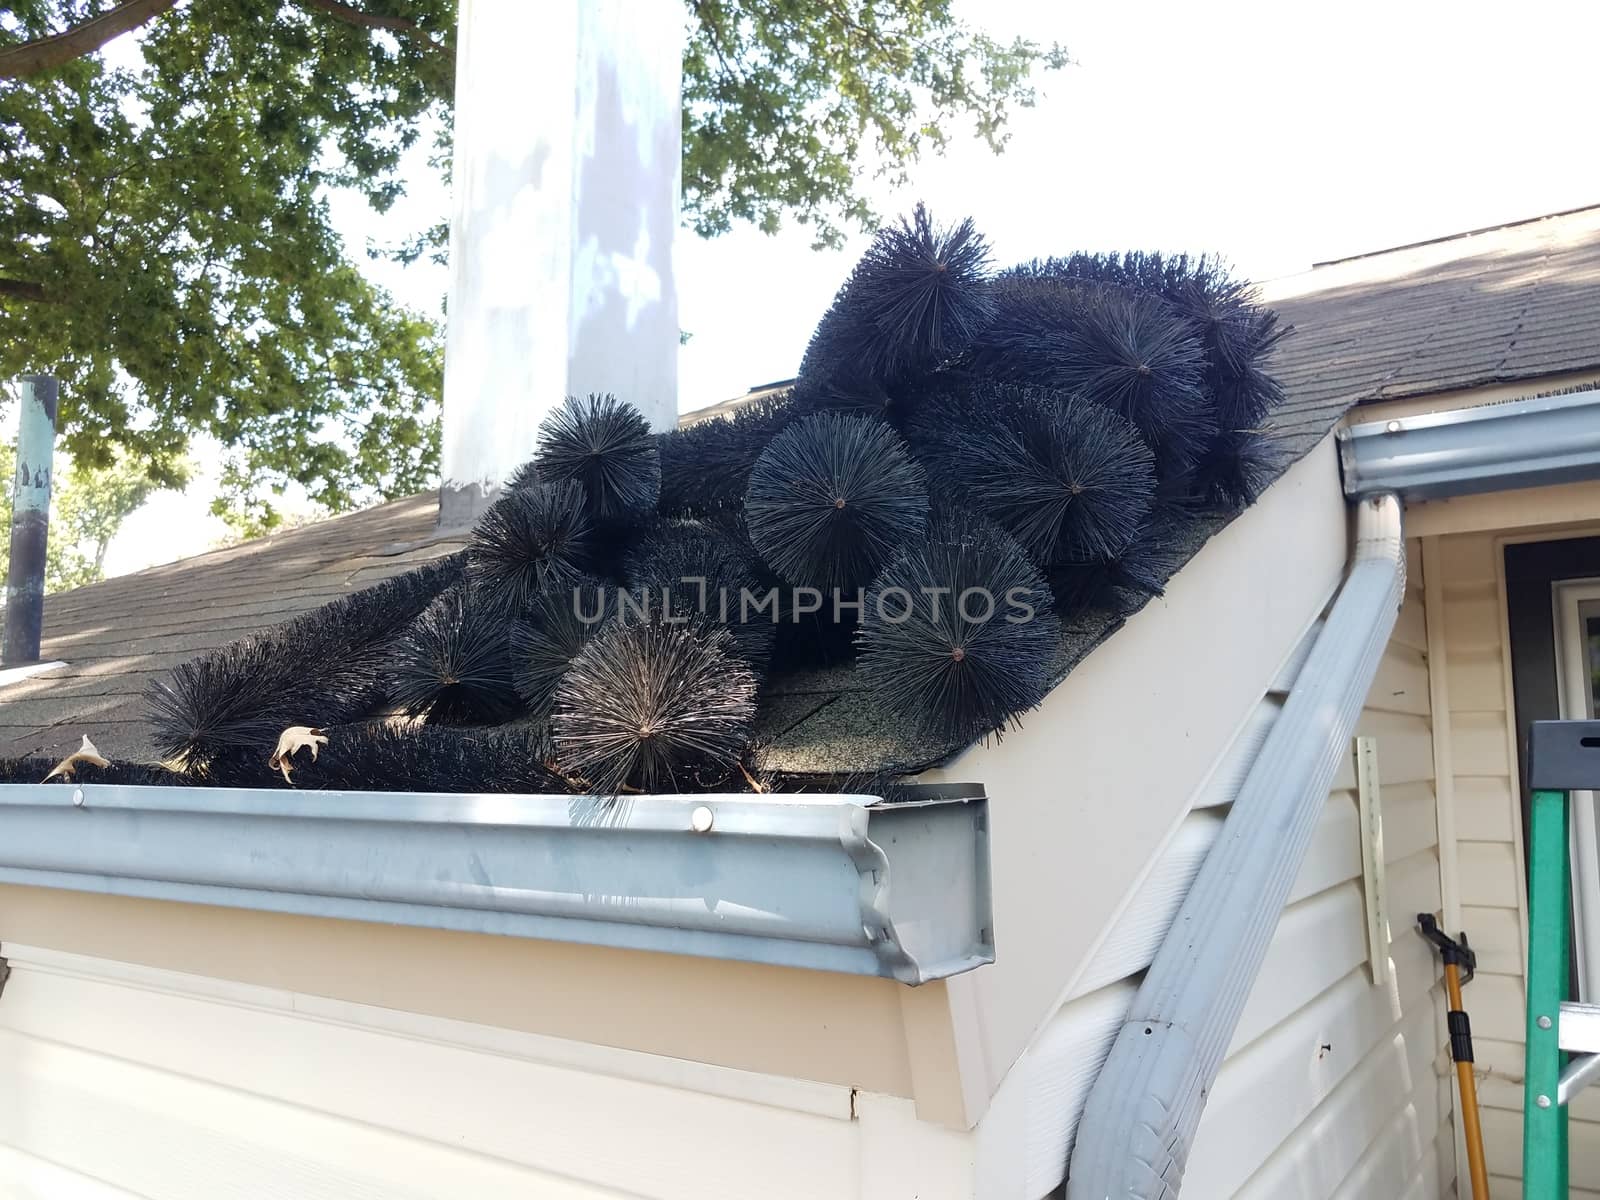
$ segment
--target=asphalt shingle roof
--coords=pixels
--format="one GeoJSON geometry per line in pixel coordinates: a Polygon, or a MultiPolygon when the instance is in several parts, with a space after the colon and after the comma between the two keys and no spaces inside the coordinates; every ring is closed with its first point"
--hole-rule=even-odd
{"type": "Polygon", "coordinates": [[[87,733],[102,752],[120,759],[144,760],[152,756],[139,697],[148,683],[180,663],[253,632],[462,547],[462,535],[436,536],[437,496],[430,492],[48,597],[45,604],[42,661],[62,660],[67,667],[0,687],[0,757],[63,756],[87,733]]]}
{"type": "MultiPolygon", "coordinates": [[[[1600,369],[1600,211],[1597,207],[1333,263],[1263,286],[1263,295],[1295,329],[1272,363],[1289,396],[1273,423],[1291,462],[1305,453],[1355,404],[1600,369]]],[[[148,680],[193,656],[460,547],[461,537],[435,534],[436,497],[429,493],[47,598],[43,657],[66,660],[67,668],[0,687],[0,756],[63,755],[87,732],[104,753],[130,760],[151,755],[138,699],[148,680]]],[[[854,771],[867,764],[906,771],[925,767],[957,748],[917,736],[852,689],[848,670],[834,668],[772,682],[759,727],[769,766],[801,772],[854,771]]],[[[1067,632],[1055,664],[1059,676],[1119,628],[1122,618],[1088,613],[1067,632]]],[[[775,389],[771,386],[685,417],[685,422],[712,417],[775,389]]],[[[1227,521],[1219,516],[1194,528],[1189,555],[1227,521]]]]}
{"type": "Polygon", "coordinates": [[[1600,366],[1600,206],[1329,264],[1265,285],[1262,295],[1297,328],[1273,366],[1295,406],[1318,414],[1328,409],[1587,370],[1600,366]]]}

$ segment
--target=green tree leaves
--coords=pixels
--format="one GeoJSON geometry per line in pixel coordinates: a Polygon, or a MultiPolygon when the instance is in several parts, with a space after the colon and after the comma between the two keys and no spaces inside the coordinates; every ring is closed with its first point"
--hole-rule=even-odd
{"type": "MultiPolygon", "coordinates": [[[[84,470],[108,469],[122,452],[162,486],[196,435],[213,436],[228,452],[217,510],[244,531],[267,529],[279,519],[272,498],[297,485],[330,511],[422,489],[436,478],[443,343],[435,316],[408,312],[361,274],[328,220],[329,189],[354,188],[382,211],[403,192],[400,158],[423,138],[436,138],[435,160],[445,170],[450,126],[456,0],[197,0],[178,7],[153,0],[19,0],[0,14],[0,381],[33,370],[60,377],[62,446],[84,470]],[[106,53],[101,45],[129,25],[138,27],[138,54],[125,36],[106,53]]],[[[1060,47],[996,42],[954,18],[950,0],[688,0],[684,71],[684,218],[702,236],[746,220],[774,232],[786,216],[810,225],[822,245],[875,218],[861,191],[862,159],[870,154],[891,180],[968,128],[999,151],[1009,109],[1033,103],[1032,71],[1065,63],[1060,47]]],[[[400,260],[443,252],[448,229],[442,220],[394,248],[400,260]]]]}
{"type": "MultiPolygon", "coordinates": [[[[328,222],[327,188],[356,186],[381,208],[401,185],[394,168],[443,94],[410,43],[272,0],[218,0],[154,18],[142,31],[143,69],[119,70],[92,56],[0,88],[0,277],[30,296],[1,298],[0,379],[39,369],[60,377],[62,446],[84,468],[107,468],[120,447],[160,485],[174,482],[162,465],[181,457],[193,436],[207,433],[229,449],[227,515],[244,528],[268,528],[276,519],[270,496],[294,481],[330,510],[424,487],[437,471],[437,411],[443,346],[435,322],[405,311],[361,275],[328,222]]],[[[30,34],[62,26],[84,7],[36,0],[15,14],[30,34]]]]}
{"type": "Polygon", "coordinates": [[[699,235],[713,237],[742,219],[774,233],[786,215],[813,227],[818,245],[838,245],[848,224],[871,228],[877,217],[861,193],[862,161],[868,151],[891,184],[904,183],[910,165],[970,131],[999,153],[1007,142],[1007,112],[1034,104],[1033,70],[1058,69],[1069,61],[1063,48],[1020,39],[1003,45],[955,18],[948,0],[691,0],[692,31],[684,62],[684,216],[699,235]]]}

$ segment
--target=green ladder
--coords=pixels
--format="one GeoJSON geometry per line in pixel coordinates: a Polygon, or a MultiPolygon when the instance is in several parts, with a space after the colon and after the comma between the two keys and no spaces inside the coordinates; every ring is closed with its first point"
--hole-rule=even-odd
{"type": "Polygon", "coordinates": [[[1524,1111],[1523,1179],[1525,1200],[1565,1200],[1568,1194],[1568,1101],[1600,1075],[1600,1005],[1569,1002],[1571,897],[1569,796],[1572,791],[1600,790],[1600,721],[1541,721],[1530,724],[1528,772],[1531,797],[1529,828],[1529,944],[1524,1111]]]}

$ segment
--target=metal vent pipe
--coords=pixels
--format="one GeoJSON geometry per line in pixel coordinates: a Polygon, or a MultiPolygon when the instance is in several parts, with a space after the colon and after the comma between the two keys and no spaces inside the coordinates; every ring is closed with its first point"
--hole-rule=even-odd
{"type": "Polygon", "coordinates": [[[15,476],[12,482],[13,502],[3,641],[0,651],[0,664],[8,666],[36,663],[40,657],[45,577],[54,450],[58,401],[57,379],[47,375],[21,376],[18,437],[15,476]]]}

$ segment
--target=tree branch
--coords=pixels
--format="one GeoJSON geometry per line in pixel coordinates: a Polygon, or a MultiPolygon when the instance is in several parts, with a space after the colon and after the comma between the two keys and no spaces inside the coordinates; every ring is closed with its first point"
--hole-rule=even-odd
{"type": "Polygon", "coordinates": [[[371,14],[339,0],[299,0],[305,6],[321,11],[347,23],[369,29],[383,29],[413,40],[427,51],[454,60],[454,51],[449,45],[436,40],[417,24],[404,18],[371,14]]]}
{"type": "Polygon", "coordinates": [[[0,49],[0,79],[21,78],[58,67],[99,49],[109,42],[174,7],[178,0],[124,0],[119,5],[59,33],[0,49]]]}
{"type": "Polygon", "coordinates": [[[0,278],[0,297],[11,297],[34,302],[43,302],[49,299],[42,284],[34,282],[0,278]]]}

